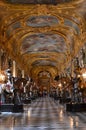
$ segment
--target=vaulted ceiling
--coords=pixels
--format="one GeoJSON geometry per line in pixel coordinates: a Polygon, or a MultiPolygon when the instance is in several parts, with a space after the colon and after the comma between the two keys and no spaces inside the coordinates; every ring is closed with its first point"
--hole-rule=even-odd
{"type": "Polygon", "coordinates": [[[60,0],[36,0],[38,1],[32,0],[1,0],[0,3],[0,43],[3,48],[8,52],[9,56],[13,59],[19,64],[20,68],[25,70],[25,72],[35,79],[41,71],[42,72],[47,72],[53,77],[64,72],[66,68],[70,65],[70,62],[77,54],[86,41],[86,0],[66,0],[63,2],[64,0],[58,1],[60,0]],[[27,4],[24,3],[29,3],[27,4]]]}

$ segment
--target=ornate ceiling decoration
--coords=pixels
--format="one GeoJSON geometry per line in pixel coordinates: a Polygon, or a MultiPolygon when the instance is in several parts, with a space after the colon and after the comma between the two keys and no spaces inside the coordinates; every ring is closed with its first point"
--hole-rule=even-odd
{"type": "Polygon", "coordinates": [[[66,43],[65,45],[65,40],[60,35],[56,34],[53,33],[53,34],[49,32],[45,33],[39,33],[33,34],[29,36],[25,37],[21,43],[22,44],[21,47],[21,52],[22,54],[29,53],[34,53],[38,52],[36,53],[43,52],[45,53],[50,52],[66,52],[67,48],[66,43]]]}
{"type": "Polygon", "coordinates": [[[56,17],[52,16],[46,16],[48,15],[44,16],[46,15],[42,16],[30,16],[32,17],[28,18],[27,23],[28,26],[37,27],[42,27],[51,26],[58,23],[58,19],[56,17]]]}
{"type": "MultiPolygon", "coordinates": [[[[65,71],[68,66],[69,66],[69,63],[77,54],[86,41],[86,1],[84,0],[70,0],[70,2],[62,4],[55,5],[49,4],[50,5],[44,4],[24,4],[26,5],[18,4],[11,4],[12,1],[10,0],[7,2],[4,0],[0,1],[0,41],[1,45],[8,53],[11,57],[11,58],[15,59],[18,64],[19,64],[20,68],[25,70],[25,72],[35,79],[41,71],[42,72],[49,72],[53,78],[57,75],[65,71]]],[[[32,1],[26,1],[28,2],[34,2],[32,3],[36,2],[34,0],[32,1]]],[[[46,2],[42,0],[38,2],[46,2]]],[[[16,2],[19,0],[16,0],[12,2],[16,2]]],[[[25,2],[25,1],[20,1],[22,2],[20,3],[25,2]]],[[[52,2],[50,1],[46,1],[48,2],[52,2]]]]}

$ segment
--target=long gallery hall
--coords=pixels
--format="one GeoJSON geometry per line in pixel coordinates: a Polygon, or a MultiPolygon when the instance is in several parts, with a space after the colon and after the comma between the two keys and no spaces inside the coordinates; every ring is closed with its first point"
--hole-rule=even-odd
{"type": "Polygon", "coordinates": [[[0,130],[86,130],[86,0],[0,0],[0,130]]]}

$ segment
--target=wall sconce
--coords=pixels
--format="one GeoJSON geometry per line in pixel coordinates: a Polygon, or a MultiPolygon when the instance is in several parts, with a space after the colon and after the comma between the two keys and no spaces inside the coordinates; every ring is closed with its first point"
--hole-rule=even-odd
{"type": "Polygon", "coordinates": [[[79,74],[76,76],[79,78],[82,76],[79,74]]]}
{"type": "Polygon", "coordinates": [[[6,77],[4,73],[4,72],[1,71],[0,74],[0,83],[3,83],[4,82],[6,77]]]}
{"type": "Polygon", "coordinates": [[[85,71],[82,75],[83,79],[85,79],[86,81],[86,73],[85,71]]]}
{"type": "Polygon", "coordinates": [[[57,85],[60,87],[62,87],[62,84],[60,83],[57,85]]]}

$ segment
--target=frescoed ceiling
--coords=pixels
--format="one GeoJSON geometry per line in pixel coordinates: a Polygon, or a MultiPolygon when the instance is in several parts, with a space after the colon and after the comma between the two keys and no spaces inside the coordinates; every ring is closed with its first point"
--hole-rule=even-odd
{"type": "Polygon", "coordinates": [[[19,64],[20,68],[25,70],[25,73],[29,74],[33,79],[37,78],[37,77],[40,73],[41,72],[49,72],[50,75],[54,78],[65,71],[71,61],[77,54],[86,41],[86,0],[61,0],[59,3],[59,0],[23,0],[1,0],[0,3],[0,43],[2,47],[6,50],[10,57],[16,61],[19,64]],[[23,3],[29,3],[27,4],[21,4],[23,3]]]}
{"type": "Polygon", "coordinates": [[[59,36],[61,35],[54,34],[47,32],[48,33],[43,34],[45,33],[39,33],[33,34],[29,36],[25,37],[25,38],[21,44],[22,44],[21,47],[21,52],[22,54],[27,53],[43,52],[45,53],[50,52],[66,52],[67,48],[67,47],[63,38],[64,37],[59,36]]]}
{"type": "Polygon", "coordinates": [[[73,0],[6,0],[11,3],[16,3],[29,4],[56,4],[66,2],[71,1],[73,0]]]}

